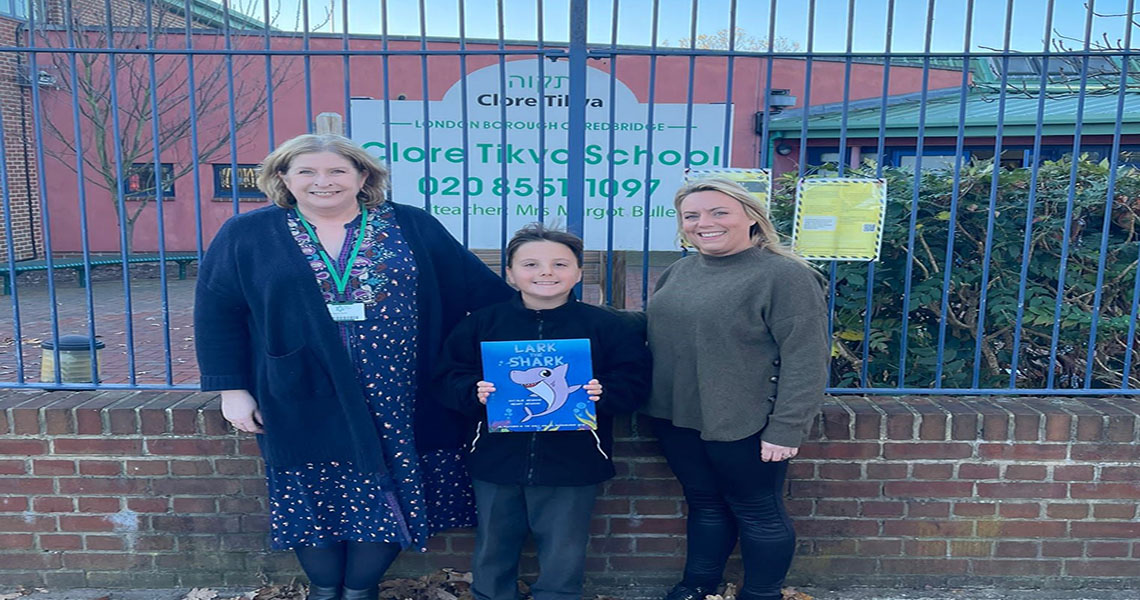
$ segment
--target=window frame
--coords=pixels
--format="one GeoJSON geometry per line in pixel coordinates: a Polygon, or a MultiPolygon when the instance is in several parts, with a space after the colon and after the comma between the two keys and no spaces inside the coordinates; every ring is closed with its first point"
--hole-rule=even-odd
{"type": "MultiPolygon", "coordinates": [[[[262,165],[254,163],[236,163],[239,183],[236,196],[241,200],[268,201],[267,197],[256,185],[257,172],[262,165]],[[247,189],[243,191],[241,183],[242,178],[240,173],[241,169],[254,169],[254,185],[252,189],[247,189]]],[[[230,176],[223,177],[222,172],[235,166],[234,163],[227,162],[223,163],[211,163],[213,182],[213,201],[229,201],[234,197],[233,190],[229,189],[230,176]]]]}
{"type": "MultiPolygon", "coordinates": [[[[123,174],[124,179],[121,183],[125,200],[140,200],[150,198],[157,198],[158,192],[158,186],[150,187],[144,190],[134,191],[130,189],[130,179],[137,174],[142,175],[149,174],[152,185],[155,180],[153,162],[144,162],[140,163],[133,163],[123,174]]],[[[174,163],[162,162],[159,167],[162,174],[162,180],[164,184],[168,181],[168,185],[163,185],[162,194],[164,201],[171,201],[175,199],[176,188],[175,184],[174,163]]]]}
{"type": "MultiPolygon", "coordinates": [[[[31,3],[27,0],[0,0],[0,18],[5,18],[22,21],[28,21],[29,14],[32,9],[31,3]]],[[[38,3],[38,7],[43,8],[38,3]]]]}

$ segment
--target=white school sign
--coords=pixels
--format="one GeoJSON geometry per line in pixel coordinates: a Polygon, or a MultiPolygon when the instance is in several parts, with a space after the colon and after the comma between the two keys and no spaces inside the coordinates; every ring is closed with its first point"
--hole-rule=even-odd
{"type": "MultiPolygon", "coordinates": [[[[391,137],[386,139],[384,100],[354,99],[351,105],[352,137],[376,156],[391,163],[394,200],[424,207],[430,193],[430,210],[458,239],[462,239],[465,185],[470,248],[500,248],[504,216],[508,236],[520,227],[539,218],[539,195],[544,194],[545,221],[566,223],[568,64],[564,61],[545,63],[544,80],[540,82],[537,59],[507,61],[502,86],[498,64],[482,68],[467,75],[467,115],[463,118],[461,81],[456,81],[439,101],[429,101],[426,116],[422,100],[391,100],[388,123],[391,137]],[[545,120],[538,118],[541,102],[545,120]],[[468,138],[464,145],[462,137],[465,128],[468,138]]],[[[687,127],[686,104],[654,104],[651,124],[648,104],[640,103],[633,92],[619,80],[614,82],[614,116],[611,124],[610,90],[611,80],[609,73],[587,66],[584,233],[587,248],[604,250],[607,246],[607,215],[614,221],[614,250],[642,250],[648,218],[650,250],[677,249],[672,195],[681,182],[685,164],[685,130],[691,131],[687,164],[693,168],[726,165],[724,138],[726,113],[724,104],[693,104],[691,127],[687,127]],[[609,195],[613,194],[613,209],[609,210],[609,195]]]]}

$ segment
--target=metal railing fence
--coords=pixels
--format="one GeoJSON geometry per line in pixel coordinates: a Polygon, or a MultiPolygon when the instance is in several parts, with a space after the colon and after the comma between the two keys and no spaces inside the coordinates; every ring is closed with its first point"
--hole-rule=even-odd
{"type": "Polygon", "coordinates": [[[1136,363],[1140,248],[1140,160],[1140,64],[1132,44],[1136,1],[1110,16],[1087,1],[1076,19],[1072,3],[1031,2],[1041,20],[1041,44],[1031,49],[1017,35],[1014,0],[1005,0],[1000,21],[973,0],[927,0],[921,29],[911,20],[918,4],[884,0],[870,17],[849,0],[842,15],[817,2],[713,0],[571,0],[567,6],[497,0],[380,1],[363,16],[345,1],[317,8],[302,0],[292,26],[269,1],[240,9],[203,0],[61,1],[36,5],[0,52],[0,141],[0,193],[4,218],[2,270],[10,285],[7,314],[0,316],[0,388],[194,389],[192,278],[174,278],[170,262],[185,276],[226,217],[265,205],[249,184],[256,165],[278,142],[315,128],[319,112],[342,115],[345,132],[391,166],[395,200],[422,205],[471,248],[501,249],[513,229],[530,220],[558,221],[603,254],[602,282],[587,299],[643,308],[663,267],[680,256],[670,198],[687,169],[770,169],[772,219],[782,233],[791,234],[798,180],[855,177],[886,181],[886,205],[879,261],[816,263],[827,276],[833,348],[829,393],[1135,395],[1140,384],[1136,363]],[[74,366],[60,335],[80,333],[87,351],[74,366]],[[961,19],[961,39],[948,43],[932,17],[961,19]],[[66,383],[71,368],[92,374],[95,383],[66,383]],[[455,25],[443,35],[433,32],[437,21],[455,25]]]}

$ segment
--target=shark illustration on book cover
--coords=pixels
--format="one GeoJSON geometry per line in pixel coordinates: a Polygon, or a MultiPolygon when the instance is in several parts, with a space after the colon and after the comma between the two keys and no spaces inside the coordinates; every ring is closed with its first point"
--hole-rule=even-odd
{"type": "Polygon", "coordinates": [[[492,342],[481,342],[484,381],[494,383],[496,390],[487,400],[488,429],[492,432],[582,430],[596,429],[596,416],[594,403],[582,388],[593,376],[589,339],[553,339],[492,342]]]}

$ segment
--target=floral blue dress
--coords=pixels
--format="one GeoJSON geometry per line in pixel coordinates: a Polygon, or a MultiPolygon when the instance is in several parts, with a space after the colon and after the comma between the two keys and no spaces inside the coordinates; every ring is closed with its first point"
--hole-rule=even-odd
{"type": "MultiPolygon", "coordinates": [[[[307,546],[327,546],[343,541],[396,543],[425,552],[428,535],[445,528],[474,526],[474,502],[468,476],[458,451],[435,451],[419,455],[415,447],[412,418],[416,386],[416,264],[390,207],[382,206],[368,212],[364,235],[342,299],[319,251],[319,242],[310,236],[293,210],[288,219],[290,231],[309,263],[326,301],[363,302],[366,320],[339,322],[340,334],[353,361],[375,425],[380,434],[388,476],[382,479],[355,470],[350,462],[310,463],[299,468],[267,468],[271,523],[271,546],[278,550],[307,546]]],[[[337,268],[342,274],[363,221],[360,216],[346,226],[345,242],[335,258],[337,268]]]]}

